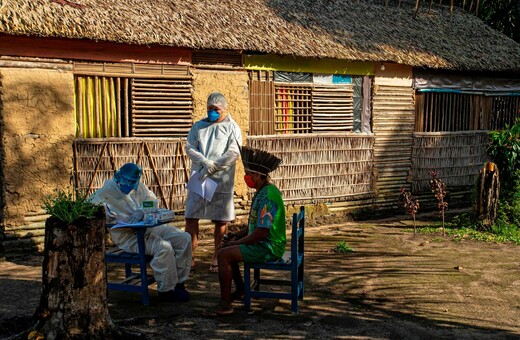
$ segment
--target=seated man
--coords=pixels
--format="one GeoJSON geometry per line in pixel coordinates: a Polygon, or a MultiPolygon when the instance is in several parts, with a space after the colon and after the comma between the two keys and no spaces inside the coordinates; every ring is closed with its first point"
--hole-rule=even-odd
{"type": "MultiPolygon", "coordinates": [[[[186,301],[190,300],[190,295],[183,285],[189,276],[192,258],[191,238],[189,234],[173,226],[161,225],[152,228],[148,228],[145,234],[145,240],[146,254],[153,256],[150,265],[153,270],[161,300],[170,302],[177,301],[186,301]]],[[[115,172],[113,179],[108,179],[101,188],[91,195],[90,200],[95,203],[104,205],[107,216],[107,223],[113,223],[119,221],[130,223],[135,223],[143,220],[144,214],[142,202],[146,200],[156,200],[156,195],[140,182],[142,169],[134,163],[127,163],[115,172]]],[[[110,230],[113,242],[124,251],[134,253],[138,252],[137,238],[134,231],[130,228],[116,228],[110,230]]]]}
{"type": "Polygon", "coordinates": [[[269,173],[275,170],[282,161],[273,155],[261,150],[244,147],[240,151],[246,174],[244,178],[247,186],[256,190],[253,198],[248,220],[248,226],[236,234],[226,237],[225,241],[220,245],[217,257],[218,261],[219,276],[221,295],[221,301],[209,314],[223,315],[232,314],[234,310],[231,304],[233,300],[243,298],[244,290],[244,283],[239,268],[239,262],[266,262],[279,259],[284,255],[286,244],[286,232],[285,209],[281,194],[277,187],[269,181],[269,173]],[[236,291],[231,293],[232,279],[235,284],[236,291]]]}

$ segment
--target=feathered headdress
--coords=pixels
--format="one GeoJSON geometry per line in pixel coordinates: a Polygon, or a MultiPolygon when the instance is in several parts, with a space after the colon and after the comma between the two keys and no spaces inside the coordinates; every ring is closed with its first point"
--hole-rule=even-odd
{"type": "Polygon", "coordinates": [[[249,147],[248,146],[244,146],[240,148],[242,161],[245,169],[247,171],[255,172],[267,176],[271,172],[275,170],[282,162],[282,160],[274,155],[266,151],[249,147]]]}

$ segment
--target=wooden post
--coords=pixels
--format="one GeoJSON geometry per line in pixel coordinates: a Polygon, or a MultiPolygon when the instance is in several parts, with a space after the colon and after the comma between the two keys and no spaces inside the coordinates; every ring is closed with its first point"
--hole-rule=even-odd
{"type": "Polygon", "coordinates": [[[498,167],[497,169],[495,163],[487,162],[482,170],[480,170],[479,183],[479,196],[477,202],[477,209],[476,213],[478,217],[482,222],[484,226],[489,227],[494,224],[496,217],[499,196],[500,184],[498,167]]]}

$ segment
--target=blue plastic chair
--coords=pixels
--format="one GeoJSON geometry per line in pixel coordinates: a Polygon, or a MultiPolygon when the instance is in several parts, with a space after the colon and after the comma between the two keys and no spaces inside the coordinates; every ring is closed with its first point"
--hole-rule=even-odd
{"type": "Polygon", "coordinates": [[[304,206],[302,206],[299,213],[294,213],[292,218],[291,247],[280,260],[264,263],[252,263],[244,262],[244,281],[245,287],[244,308],[248,313],[251,309],[251,298],[263,298],[286,299],[291,300],[291,310],[293,314],[298,314],[298,299],[303,300],[304,294],[304,235],[305,213],[304,206]],[[290,271],[290,280],[286,279],[269,279],[261,278],[261,270],[282,271],[290,271]],[[260,290],[263,285],[270,286],[290,286],[290,291],[277,292],[264,290],[260,290]],[[254,281],[251,282],[250,270],[254,269],[254,281]]]}

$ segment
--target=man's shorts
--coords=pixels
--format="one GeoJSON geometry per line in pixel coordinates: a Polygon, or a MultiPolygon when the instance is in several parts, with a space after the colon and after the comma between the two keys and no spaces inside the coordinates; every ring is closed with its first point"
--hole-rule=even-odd
{"type": "Polygon", "coordinates": [[[264,245],[260,244],[254,244],[250,245],[240,244],[240,249],[244,262],[251,262],[264,263],[269,261],[273,261],[279,259],[279,257],[273,255],[270,249],[264,245]]]}

